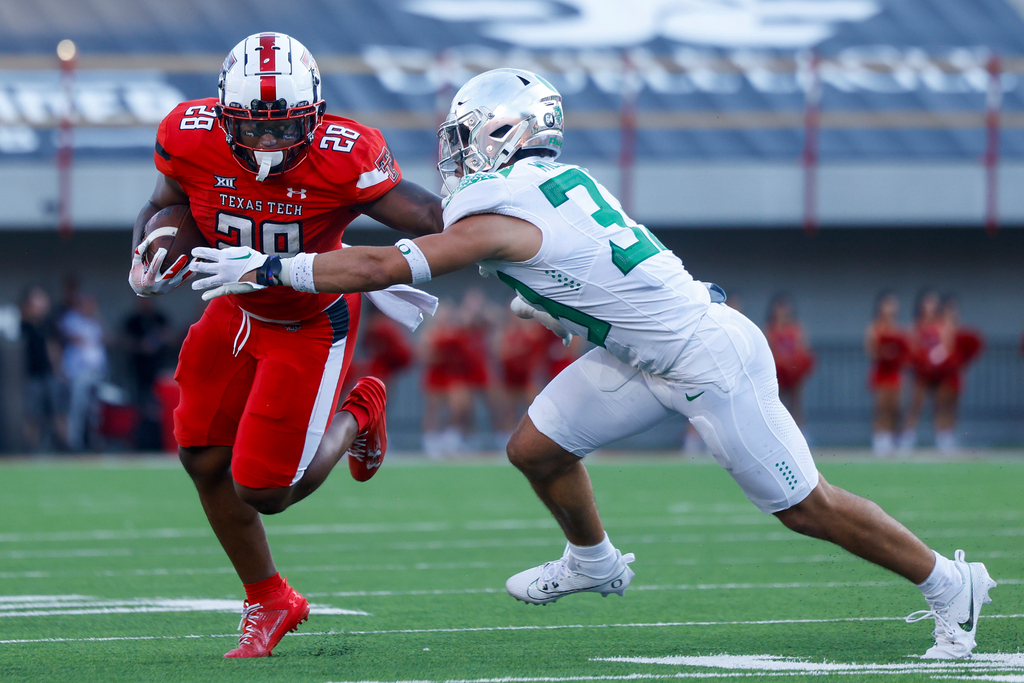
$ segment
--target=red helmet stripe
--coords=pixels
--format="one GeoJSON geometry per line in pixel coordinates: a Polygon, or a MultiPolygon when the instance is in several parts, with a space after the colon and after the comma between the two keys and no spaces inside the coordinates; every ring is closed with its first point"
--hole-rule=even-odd
{"type": "Polygon", "coordinates": [[[263,101],[275,101],[277,98],[276,76],[260,76],[260,99],[263,101]]]}
{"type": "Polygon", "coordinates": [[[259,38],[259,59],[260,63],[256,73],[277,72],[276,57],[277,50],[274,49],[276,42],[277,34],[261,34],[259,38]]]}

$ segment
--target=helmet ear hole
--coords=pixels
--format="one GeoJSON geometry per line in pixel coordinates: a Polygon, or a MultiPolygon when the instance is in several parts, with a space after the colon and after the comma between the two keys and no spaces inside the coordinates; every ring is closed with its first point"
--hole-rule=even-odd
{"type": "Polygon", "coordinates": [[[501,139],[510,131],[513,126],[506,124],[493,131],[489,136],[495,139],[501,139]]]}

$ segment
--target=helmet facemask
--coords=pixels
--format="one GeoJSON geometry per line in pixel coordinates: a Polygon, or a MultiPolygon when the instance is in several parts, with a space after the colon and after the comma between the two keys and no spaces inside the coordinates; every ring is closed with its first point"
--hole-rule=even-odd
{"type": "Polygon", "coordinates": [[[545,150],[554,158],[560,153],[562,141],[561,96],[544,80],[532,73],[513,69],[497,69],[473,78],[455,95],[449,115],[439,129],[439,159],[438,168],[447,191],[453,192],[461,177],[475,173],[495,171],[508,163],[519,150],[529,148],[545,150]]]}
{"type": "Polygon", "coordinates": [[[233,106],[217,106],[220,122],[235,158],[261,181],[270,176],[279,175],[291,170],[304,160],[315,137],[315,133],[323,114],[323,104],[315,106],[300,102],[299,106],[288,108],[285,99],[274,102],[252,101],[249,108],[233,106]]]}
{"type": "Polygon", "coordinates": [[[438,168],[447,190],[452,193],[460,178],[473,173],[494,171],[507,161],[518,147],[514,143],[524,130],[529,127],[529,120],[525,120],[514,126],[506,124],[496,128],[487,125],[495,117],[483,107],[463,115],[457,120],[450,117],[441,126],[438,133],[440,148],[438,168]]]}

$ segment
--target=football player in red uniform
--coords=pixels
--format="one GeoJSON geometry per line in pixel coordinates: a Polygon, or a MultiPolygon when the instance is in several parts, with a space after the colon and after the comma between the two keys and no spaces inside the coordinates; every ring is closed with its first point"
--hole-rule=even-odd
{"type": "MultiPolygon", "coordinates": [[[[335,414],[343,379],[353,351],[359,296],[309,294],[278,288],[248,298],[224,297],[210,304],[183,344],[176,374],[182,397],[175,413],[175,433],[181,461],[193,480],[207,517],[246,589],[240,644],[225,657],[267,657],[281,638],[309,616],[309,604],[277,573],[259,515],[280,512],[316,489],[348,450],[353,477],[364,481],[375,472],[386,446],[384,384],[375,378],[362,378],[335,414]]],[[[415,236],[442,231],[440,198],[403,178],[380,132],[352,120],[326,114],[318,69],[308,50],[295,39],[277,32],[246,37],[228,54],[219,76],[219,97],[182,102],[160,123],[154,160],[160,173],[154,193],[137,218],[133,238],[136,249],[129,281],[138,295],[147,296],[173,290],[188,274],[185,256],[164,268],[165,251],[144,265],[141,256],[148,246],[141,233],[149,218],[161,208],[187,202],[206,241],[213,247],[246,246],[275,256],[339,249],[344,228],[360,213],[415,236]]]]}

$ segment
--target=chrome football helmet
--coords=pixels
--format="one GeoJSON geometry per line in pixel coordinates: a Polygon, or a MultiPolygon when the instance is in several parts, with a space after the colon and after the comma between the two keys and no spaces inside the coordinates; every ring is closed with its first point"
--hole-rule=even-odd
{"type": "Polygon", "coordinates": [[[522,149],[548,150],[550,158],[560,155],[563,142],[563,117],[560,94],[542,77],[525,70],[503,68],[489,71],[472,78],[455,94],[448,116],[439,129],[439,158],[438,169],[449,192],[453,191],[458,181],[449,184],[450,180],[466,175],[497,170],[522,149]]]}
{"type": "Polygon", "coordinates": [[[258,181],[289,171],[305,159],[327,107],[321,95],[321,79],[316,63],[307,49],[295,39],[280,33],[261,33],[249,36],[234,47],[224,61],[218,82],[219,100],[216,109],[218,117],[234,156],[243,168],[255,174],[258,181]]]}

